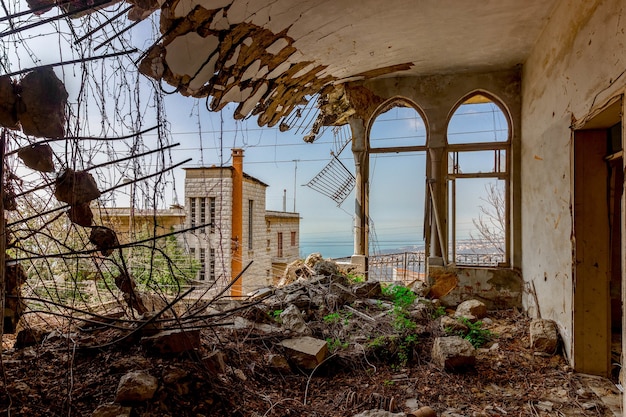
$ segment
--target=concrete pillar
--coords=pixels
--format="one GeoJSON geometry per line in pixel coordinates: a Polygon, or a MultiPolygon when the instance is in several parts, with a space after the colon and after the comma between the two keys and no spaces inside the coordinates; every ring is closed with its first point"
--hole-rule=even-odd
{"type": "Polygon", "coordinates": [[[352,135],[352,150],[355,162],[356,180],[355,205],[354,246],[354,254],[353,259],[366,268],[366,259],[368,255],[369,209],[368,205],[369,199],[369,157],[366,134],[365,124],[363,119],[350,118],[350,124],[352,135]]]}
{"type": "MultiPolygon", "coordinates": [[[[232,247],[231,270],[231,279],[234,279],[242,270],[242,264],[243,226],[243,158],[244,150],[236,148],[232,149],[233,169],[233,175],[232,182],[233,186],[232,197],[232,247]]],[[[231,293],[232,297],[237,298],[242,296],[242,283],[243,277],[240,277],[231,288],[231,293]]]]}
{"type": "Polygon", "coordinates": [[[431,216],[430,223],[431,227],[430,234],[430,243],[429,250],[430,256],[429,263],[433,262],[436,265],[444,265],[447,257],[447,235],[446,221],[447,217],[446,190],[446,176],[445,172],[446,166],[444,159],[446,153],[443,147],[429,148],[430,170],[428,177],[428,182],[432,192],[431,200],[429,203],[431,206],[431,216]]]}

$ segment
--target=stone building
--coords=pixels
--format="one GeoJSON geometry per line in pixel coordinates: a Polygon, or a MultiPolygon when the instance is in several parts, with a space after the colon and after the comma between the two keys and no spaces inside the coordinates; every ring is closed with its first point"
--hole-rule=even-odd
{"type": "Polygon", "coordinates": [[[276,282],[282,275],[286,265],[299,257],[299,213],[266,210],[265,196],[267,184],[243,172],[243,149],[233,149],[233,166],[185,168],[185,207],[175,206],[165,210],[143,210],[126,208],[102,208],[99,215],[103,225],[110,227],[116,231],[122,244],[133,240],[132,236],[149,234],[160,235],[185,229],[194,229],[178,235],[178,240],[187,253],[198,261],[200,267],[196,280],[207,285],[225,286],[249,264],[242,276],[233,286],[232,292],[234,296],[244,295],[256,289],[276,282]]]}
{"type": "Polygon", "coordinates": [[[233,165],[229,167],[202,167],[185,169],[185,228],[198,228],[179,236],[189,253],[200,262],[201,267],[197,280],[226,284],[247,268],[240,279],[232,286],[233,296],[245,294],[274,282],[283,272],[286,264],[299,257],[299,215],[294,213],[266,211],[265,191],[268,185],[243,172],[243,149],[233,149],[233,165]]]}

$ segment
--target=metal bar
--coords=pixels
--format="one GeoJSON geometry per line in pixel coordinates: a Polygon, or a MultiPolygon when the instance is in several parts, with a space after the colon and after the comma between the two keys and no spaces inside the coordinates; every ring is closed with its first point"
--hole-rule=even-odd
{"type": "MultiPolygon", "coordinates": [[[[2,129],[2,133],[0,135],[0,344],[1,346],[4,334],[4,329],[6,294],[6,234],[5,221],[4,200],[5,196],[4,177],[6,138],[6,129],[2,129]]],[[[2,349],[0,349],[0,357],[2,354],[2,349]]]]}
{"type": "Polygon", "coordinates": [[[95,4],[91,4],[79,8],[74,10],[68,11],[59,15],[38,21],[31,24],[27,25],[0,33],[0,38],[17,33],[55,21],[67,17],[74,15],[78,13],[92,9],[95,9],[108,3],[112,3],[108,0],[102,1],[96,1],[95,4]]]}
{"type": "Polygon", "coordinates": [[[36,69],[47,68],[52,68],[58,66],[69,65],[79,63],[87,62],[100,59],[104,59],[134,53],[138,51],[137,47],[129,50],[93,57],[82,58],[74,60],[61,62],[33,67],[10,73],[4,75],[9,76],[13,76],[23,74],[32,71],[36,69]]]}

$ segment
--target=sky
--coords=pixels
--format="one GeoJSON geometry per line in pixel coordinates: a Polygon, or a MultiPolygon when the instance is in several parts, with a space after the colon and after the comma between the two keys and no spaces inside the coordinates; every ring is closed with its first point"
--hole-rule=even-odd
{"type": "MultiPolygon", "coordinates": [[[[184,167],[230,165],[231,148],[244,148],[244,171],[269,185],[266,196],[266,209],[296,211],[301,215],[300,241],[302,257],[315,251],[326,257],[350,256],[353,252],[354,192],[340,205],[306,185],[332,160],[331,151],[354,174],[354,163],[349,144],[342,150],[350,136],[348,126],[335,130],[328,128],[312,145],[301,140],[309,131],[294,124],[289,131],[257,126],[256,118],[240,121],[233,120],[234,106],[228,106],[220,113],[208,112],[206,99],[184,97],[165,84],[159,87],[136,72],[132,60],[138,57],[134,55],[90,63],[87,76],[77,64],[55,67],[55,72],[64,82],[68,91],[73,123],[69,135],[103,137],[114,137],[150,128],[165,120],[158,136],[155,130],[144,134],[137,139],[115,142],[94,142],[76,141],[68,146],[56,144],[58,151],[70,154],[79,167],[109,162],[125,157],[134,149],[154,149],[164,145],[163,138],[180,145],[170,151],[133,161],[120,162],[93,172],[102,189],[192,159],[164,176],[151,179],[139,185],[137,196],[145,195],[163,207],[176,203],[184,204],[184,167]]],[[[425,186],[425,154],[413,153],[373,155],[370,162],[370,214],[372,225],[370,248],[374,251],[422,245],[425,186]]],[[[83,32],[96,27],[106,15],[100,13],[90,17],[88,22],[72,21],[73,30],[64,21],[48,24],[4,38],[0,49],[4,73],[30,67],[134,48],[145,50],[154,40],[158,19],[147,19],[123,36],[99,48],[111,37],[112,29],[121,30],[129,23],[121,19],[96,32],[90,39],[76,43],[72,32],[83,32]]],[[[467,106],[451,119],[449,130],[451,142],[491,141],[506,138],[506,123],[500,110],[492,105],[467,106]]],[[[372,146],[424,145],[426,138],[423,121],[413,109],[395,108],[378,117],[372,129],[372,146]]],[[[478,218],[485,180],[471,180],[458,187],[457,236],[469,237],[472,220],[478,218]]],[[[464,172],[489,170],[493,154],[466,154],[459,161],[464,172]]],[[[128,206],[130,191],[125,187],[103,197],[105,204],[128,206]]],[[[8,5],[12,12],[27,9],[22,0],[8,5]]],[[[35,186],[38,180],[24,175],[25,184],[35,186]]],[[[40,19],[28,14],[21,25],[40,19]]],[[[6,22],[0,22],[1,31],[9,29],[6,22]]],[[[51,10],[40,18],[46,18],[57,13],[51,10]]],[[[135,201],[138,206],[148,206],[147,201],[135,201]]]]}

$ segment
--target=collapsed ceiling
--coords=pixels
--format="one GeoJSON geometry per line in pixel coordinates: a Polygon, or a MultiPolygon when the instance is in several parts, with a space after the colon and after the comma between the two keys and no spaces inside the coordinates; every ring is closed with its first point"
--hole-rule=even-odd
{"type": "Polygon", "coordinates": [[[345,90],[334,91],[333,86],[352,81],[389,76],[418,75],[456,71],[503,69],[522,63],[544,25],[555,2],[540,0],[520,2],[516,0],[472,2],[454,0],[420,3],[408,0],[351,2],[347,1],[235,0],[198,1],[194,0],[172,0],[162,3],[160,27],[163,39],[148,50],[140,65],[140,71],[152,78],[165,81],[182,94],[197,97],[211,96],[210,109],[218,111],[228,103],[238,103],[234,117],[239,119],[258,114],[258,125],[274,126],[317,93],[321,93],[318,105],[332,105],[320,114],[317,125],[344,124],[351,110],[345,104],[345,90]]]}
{"type": "MultiPolygon", "coordinates": [[[[216,112],[231,102],[237,104],[234,114],[235,120],[257,115],[260,127],[280,124],[281,130],[287,130],[306,104],[317,107],[318,115],[306,140],[312,141],[321,126],[342,125],[357,111],[355,102],[376,102],[376,97],[367,97],[367,91],[355,89],[351,83],[374,78],[506,69],[523,63],[558,0],[495,0],[479,2],[444,0],[433,2],[363,0],[358,2],[343,0],[204,0],[125,0],[133,6],[128,13],[128,19],[139,21],[160,10],[160,39],[144,52],[139,62],[139,70],[147,76],[171,85],[181,94],[196,97],[208,97],[208,107],[216,112]]],[[[48,0],[28,0],[32,10],[40,13],[57,4],[76,15],[117,2],[74,0],[58,3],[48,0]]]]}

